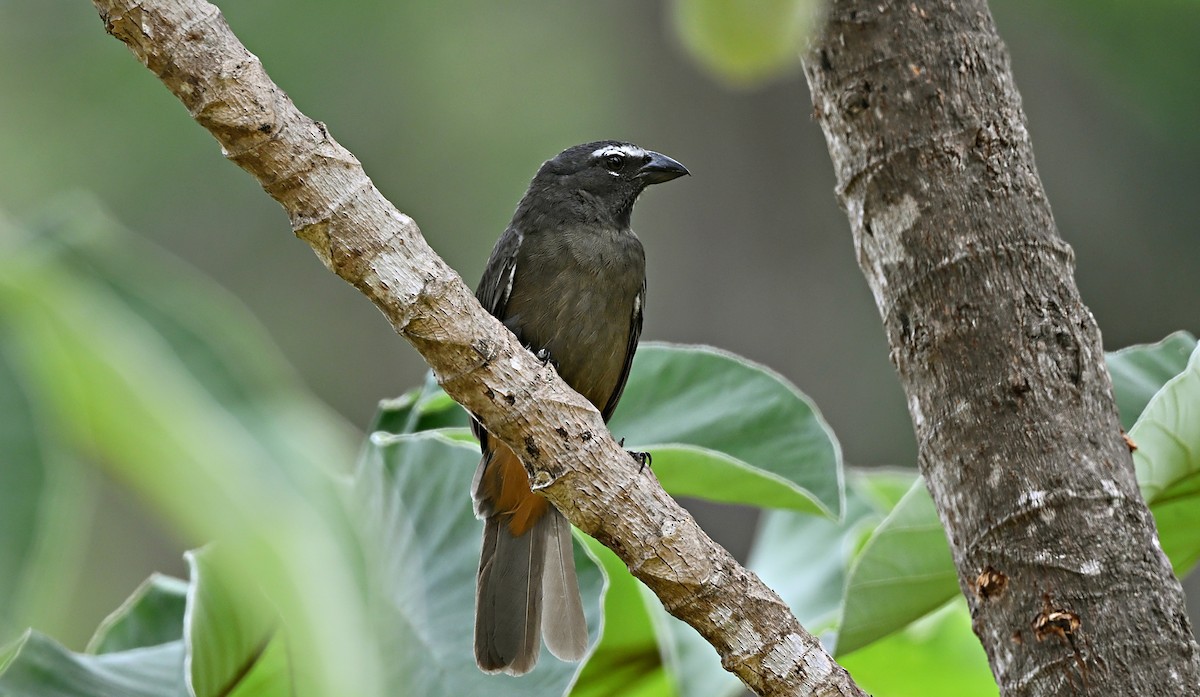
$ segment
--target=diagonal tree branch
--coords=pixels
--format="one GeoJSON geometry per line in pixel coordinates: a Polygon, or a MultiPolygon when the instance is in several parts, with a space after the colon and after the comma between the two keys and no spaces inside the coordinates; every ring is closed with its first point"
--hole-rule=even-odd
{"type": "Polygon", "coordinates": [[[949,538],[963,591],[1003,695],[1180,695],[1200,692],[1200,653],[1192,636],[1181,589],[1157,540],[1153,518],[1139,493],[1129,450],[1123,440],[1097,327],[1073,280],[1073,253],[1059,237],[1033,159],[1031,142],[1006,52],[984,0],[834,0],[804,66],[838,178],[838,193],[850,219],[860,263],[876,299],[916,430],[921,468],[949,538]]]}
{"type": "Polygon", "coordinates": [[[429,248],[415,223],[392,206],[373,185],[354,156],[332,139],[325,126],[304,116],[233,34],[217,8],[203,0],[93,0],[109,33],[124,42],[220,143],[226,156],[250,174],[287,210],[295,234],[310,244],[325,266],[364,293],[433,368],[446,392],[480,417],[487,429],[520,453],[534,483],[574,524],[613,550],[658,597],[672,614],[691,625],[718,650],[724,666],[760,695],[863,695],[846,674],[799,623],[779,597],[712,540],[610,437],[598,412],[518,343],[515,337],[481,307],[459,276],[429,248]]]}

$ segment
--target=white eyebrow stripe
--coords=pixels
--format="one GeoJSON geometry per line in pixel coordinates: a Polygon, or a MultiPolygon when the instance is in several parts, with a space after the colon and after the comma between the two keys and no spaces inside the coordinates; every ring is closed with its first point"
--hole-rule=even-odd
{"type": "Polygon", "coordinates": [[[647,154],[645,150],[637,146],[631,145],[609,145],[598,149],[592,153],[593,157],[600,158],[615,154],[622,155],[631,159],[641,159],[645,158],[647,154]]]}

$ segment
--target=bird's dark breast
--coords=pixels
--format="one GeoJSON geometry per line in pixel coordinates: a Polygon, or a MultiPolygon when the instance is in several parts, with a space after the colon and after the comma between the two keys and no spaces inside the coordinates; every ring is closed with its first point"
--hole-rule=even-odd
{"type": "Polygon", "coordinates": [[[546,349],[564,380],[601,410],[619,385],[627,353],[635,308],[642,290],[645,274],[644,253],[640,242],[631,231],[606,231],[556,235],[555,240],[522,245],[529,253],[518,261],[518,270],[505,312],[505,324],[534,351],[546,349]]]}

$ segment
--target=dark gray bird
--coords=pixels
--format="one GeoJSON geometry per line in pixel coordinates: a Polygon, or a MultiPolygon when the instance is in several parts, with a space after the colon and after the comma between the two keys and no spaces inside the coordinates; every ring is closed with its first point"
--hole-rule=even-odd
{"type": "MultiPolygon", "coordinates": [[[[571,147],[541,166],[492,252],[476,293],[483,306],[501,321],[530,349],[553,362],[562,378],[599,409],[606,421],[613,413],[625,385],[641,331],[645,290],[645,259],[642,245],[630,227],[631,208],[645,187],[689,174],[685,167],[669,157],[621,141],[599,141],[571,147]]],[[[562,660],[579,660],[587,649],[587,631],[575,570],[569,522],[544,498],[531,491],[524,467],[512,451],[473,422],[483,454],[474,478],[472,495],[476,515],[486,521],[476,591],[475,650],[477,663],[483,671],[522,675],[533,668],[539,656],[541,635],[552,653],[562,660]]]]}

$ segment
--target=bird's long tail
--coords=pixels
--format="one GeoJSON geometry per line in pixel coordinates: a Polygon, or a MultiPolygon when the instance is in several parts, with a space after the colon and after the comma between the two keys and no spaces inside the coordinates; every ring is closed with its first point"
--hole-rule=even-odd
{"type": "Polygon", "coordinates": [[[587,649],[587,629],[578,588],[569,523],[552,505],[530,490],[524,468],[508,448],[496,443],[494,451],[485,454],[476,474],[473,490],[476,513],[486,521],[477,580],[475,623],[475,655],[480,668],[489,672],[504,672],[515,675],[526,673],[536,665],[543,635],[550,651],[561,660],[580,660],[587,649]]]}

